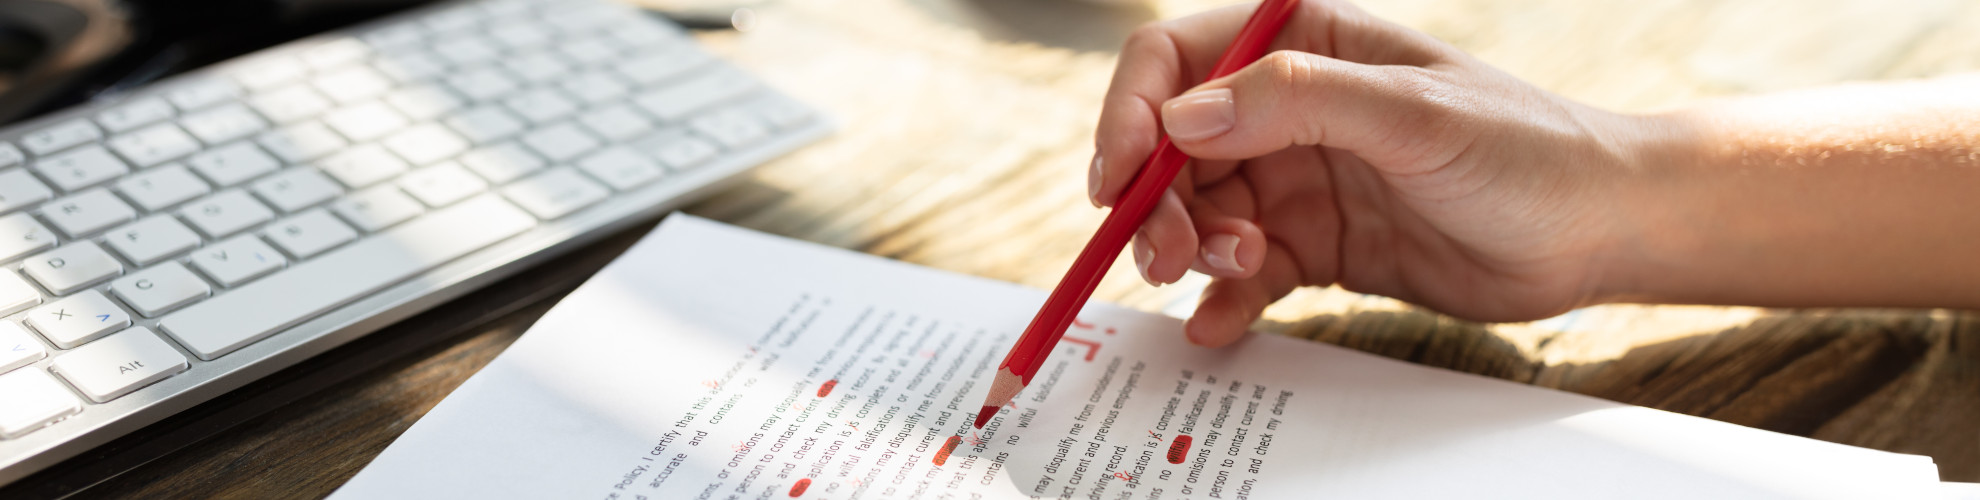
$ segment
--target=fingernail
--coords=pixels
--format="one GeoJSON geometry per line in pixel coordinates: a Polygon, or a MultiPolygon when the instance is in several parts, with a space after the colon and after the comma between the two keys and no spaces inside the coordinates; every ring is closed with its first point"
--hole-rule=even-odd
{"type": "Polygon", "coordinates": [[[1205,263],[1214,268],[1230,272],[1242,272],[1243,268],[1238,262],[1235,254],[1239,241],[1238,236],[1227,234],[1219,234],[1208,238],[1200,251],[1205,263]]]}
{"type": "Polygon", "coordinates": [[[1154,257],[1154,250],[1145,233],[1139,231],[1133,239],[1133,244],[1137,268],[1145,281],[1157,287],[1162,285],[1150,276],[1148,268],[1154,257]]]}
{"type": "Polygon", "coordinates": [[[1235,122],[1235,108],[1232,92],[1228,89],[1214,89],[1184,95],[1170,100],[1163,107],[1163,123],[1165,130],[1173,139],[1192,140],[1210,138],[1231,130],[1235,122]]]}
{"type": "Polygon", "coordinates": [[[1101,207],[1098,197],[1104,180],[1104,175],[1102,167],[1102,159],[1097,150],[1091,162],[1089,174],[1089,201],[1097,208],[1101,207]]]}

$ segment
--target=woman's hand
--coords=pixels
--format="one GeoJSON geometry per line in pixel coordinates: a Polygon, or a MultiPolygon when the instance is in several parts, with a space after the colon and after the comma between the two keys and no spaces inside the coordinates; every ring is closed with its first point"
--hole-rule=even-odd
{"type": "Polygon", "coordinates": [[[1601,278],[1624,228],[1623,190],[1644,144],[1660,134],[1646,119],[1607,113],[1566,100],[1497,71],[1434,39],[1377,19],[1342,1],[1308,0],[1291,17],[1268,56],[1230,76],[1198,85],[1255,6],[1241,5],[1145,26],[1129,38],[1104,104],[1089,184],[1095,205],[1113,205],[1156,145],[1160,129],[1195,160],[1181,174],[1134,239],[1133,255],[1145,279],[1156,284],[1174,282],[1191,268],[1215,278],[1185,331],[1194,343],[1217,347],[1237,340],[1267,305],[1299,286],[1339,284],[1350,290],[1394,297],[1469,319],[1501,321],[1544,318],[1602,298],[1601,278]]]}

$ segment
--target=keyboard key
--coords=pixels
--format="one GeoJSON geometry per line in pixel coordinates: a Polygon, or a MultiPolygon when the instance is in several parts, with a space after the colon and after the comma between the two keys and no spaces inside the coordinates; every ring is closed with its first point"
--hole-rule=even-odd
{"type": "Polygon", "coordinates": [[[0,262],[9,261],[26,254],[51,248],[56,244],[56,236],[27,213],[20,213],[0,217],[0,262]]]}
{"type": "Polygon", "coordinates": [[[130,172],[129,166],[101,146],[91,145],[62,153],[44,157],[34,162],[33,168],[64,191],[71,192],[94,186],[116,178],[130,172]]]}
{"type": "Polygon", "coordinates": [[[486,183],[480,178],[470,173],[455,162],[444,162],[409,173],[399,181],[400,187],[426,205],[432,207],[440,207],[448,205],[484,191],[487,187],[486,183]]]}
{"type": "Polygon", "coordinates": [[[112,231],[105,236],[104,242],[127,260],[140,267],[147,266],[171,256],[186,252],[198,246],[200,242],[199,236],[169,215],[155,215],[112,231]]]}
{"type": "Polygon", "coordinates": [[[446,83],[454,90],[460,94],[472,100],[483,101],[499,97],[517,89],[519,84],[512,78],[493,68],[486,68],[454,75],[445,79],[446,83]]]}
{"type": "Polygon", "coordinates": [[[221,144],[236,139],[248,136],[267,128],[268,124],[242,104],[228,104],[205,111],[186,115],[180,119],[180,125],[207,144],[221,144]]]}
{"type": "Polygon", "coordinates": [[[43,207],[42,216],[56,228],[72,238],[80,238],[129,221],[136,217],[137,212],[104,188],[86,191],[53,201],[43,207]]]}
{"type": "Polygon", "coordinates": [[[234,287],[273,272],[283,267],[287,260],[257,237],[244,235],[195,251],[191,259],[193,266],[206,276],[224,287],[234,287]]]}
{"type": "Polygon", "coordinates": [[[212,149],[189,157],[186,162],[197,172],[213,183],[222,187],[232,186],[277,170],[281,163],[249,142],[243,141],[212,149]]]}
{"type": "Polygon", "coordinates": [[[232,100],[241,95],[241,89],[233,84],[219,80],[204,80],[181,85],[166,94],[166,98],[182,111],[192,111],[209,106],[232,100]]]}
{"type": "Polygon", "coordinates": [[[10,270],[0,269],[0,316],[9,315],[42,303],[40,292],[36,290],[24,279],[10,270]]]}
{"type": "Polygon", "coordinates": [[[342,189],[333,181],[315,168],[296,168],[275,174],[253,184],[252,189],[263,200],[285,213],[293,213],[329,200],[342,193],[342,189]]]}
{"type": "Polygon", "coordinates": [[[562,89],[581,100],[591,104],[598,104],[618,100],[626,94],[630,88],[623,80],[603,71],[593,71],[577,75],[563,80],[559,84],[562,89]]]}
{"type": "Polygon", "coordinates": [[[324,123],[353,141],[362,142],[376,139],[404,127],[410,123],[407,119],[382,102],[372,102],[344,108],[331,113],[324,118],[324,123]]]}
{"type": "Polygon", "coordinates": [[[26,158],[25,154],[12,144],[4,141],[0,141],[0,167],[10,166],[24,162],[26,158]]]}
{"type": "Polygon", "coordinates": [[[96,121],[112,133],[126,132],[142,126],[171,118],[175,112],[173,108],[163,100],[155,97],[143,97],[104,111],[97,115],[96,121]]]}
{"type": "Polygon", "coordinates": [[[122,265],[94,243],[87,241],[76,241],[48,252],[33,256],[23,262],[22,271],[55,295],[66,295],[77,290],[100,282],[122,273],[122,265]]]}
{"type": "Polygon", "coordinates": [[[622,141],[642,135],[654,129],[653,124],[646,118],[626,107],[612,106],[588,111],[578,117],[577,121],[590,131],[612,142],[622,141]]]}
{"type": "Polygon", "coordinates": [[[401,157],[415,165],[423,165],[450,158],[470,148],[470,143],[446,128],[438,124],[424,124],[404,130],[385,139],[383,144],[401,157]]]}
{"type": "Polygon", "coordinates": [[[384,101],[414,121],[422,121],[435,118],[457,109],[464,105],[465,101],[446,90],[434,85],[416,85],[386,94],[384,101]]]}
{"type": "Polygon", "coordinates": [[[181,209],[180,215],[202,233],[213,239],[223,238],[272,219],[274,214],[271,210],[241,190],[230,190],[196,201],[181,209]]]}
{"type": "Polygon", "coordinates": [[[426,26],[429,40],[459,38],[460,32],[474,29],[479,19],[479,13],[466,6],[462,6],[442,11],[428,15],[423,21],[426,26]]]}
{"type": "Polygon", "coordinates": [[[59,356],[50,362],[50,369],[61,376],[88,398],[98,403],[107,402],[185,370],[190,365],[185,356],[172,347],[148,328],[138,327],[125,330],[102,340],[59,356]]]}
{"type": "Polygon", "coordinates": [[[344,148],[347,142],[339,135],[320,122],[307,122],[260,134],[255,141],[284,161],[291,163],[302,163],[344,148]]]}
{"type": "Polygon", "coordinates": [[[37,155],[45,155],[74,146],[95,141],[102,137],[102,132],[86,120],[76,119],[28,133],[20,139],[22,145],[37,155]]]}
{"type": "Polygon", "coordinates": [[[251,90],[265,90],[285,85],[298,80],[309,71],[308,67],[294,57],[287,56],[264,57],[246,64],[232,74],[235,80],[251,90]]]}
{"type": "Polygon", "coordinates": [[[27,323],[56,346],[66,349],[73,349],[109,333],[131,326],[130,316],[98,291],[86,290],[75,295],[55,301],[32,310],[26,317],[27,323]]]}
{"type": "Polygon", "coordinates": [[[5,171],[0,171],[0,214],[35,205],[52,198],[54,192],[22,168],[5,171]]]}
{"type": "Polygon", "coordinates": [[[308,211],[270,224],[265,230],[266,238],[295,259],[307,259],[355,239],[357,233],[323,209],[308,211]]]}
{"type": "Polygon", "coordinates": [[[362,34],[359,38],[376,50],[389,52],[398,49],[411,48],[423,41],[420,27],[409,23],[388,25],[362,34]]]}
{"type": "Polygon", "coordinates": [[[633,148],[659,160],[672,169],[677,171],[696,166],[715,157],[719,151],[719,147],[708,141],[679,130],[668,130],[634,143],[633,148]]]}
{"type": "Polygon", "coordinates": [[[171,123],[162,123],[111,138],[108,143],[111,148],[140,168],[149,167],[196,152],[203,147],[198,141],[171,123]]]}
{"type": "Polygon", "coordinates": [[[0,321],[0,373],[4,373],[29,364],[46,356],[46,347],[22,327],[11,321],[0,321]]]}
{"type": "Polygon", "coordinates": [[[463,165],[489,181],[498,184],[503,184],[545,167],[545,163],[542,159],[513,142],[509,142],[477,149],[463,154],[459,160],[463,165]]]}
{"type": "Polygon", "coordinates": [[[624,46],[650,49],[654,45],[658,45],[679,43],[683,38],[681,33],[670,25],[658,23],[640,16],[613,24],[603,30],[624,46]]]}
{"type": "Polygon", "coordinates": [[[320,70],[335,68],[344,64],[361,60],[371,55],[371,48],[364,43],[354,38],[338,38],[307,49],[302,52],[302,57],[310,66],[320,70]]]}
{"type": "Polygon", "coordinates": [[[525,129],[523,121],[497,106],[485,105],[458,113],[444,120],[443,123],[470,140],[480,144],[485,144],[509,137],[525,129]]]}
{"type": "Polygon", "coordinates": [[[509,57],[503,59],[501,65],[510,72],[525,82],[541,82],[559,79],[569,74],[571,68],[563,63],[561,58],[546,52],[535,52],[523,56],[509,57]]]}
{"type": "Polygon", "coordinates": [[[289,123],[318,116],[332,108],[332,102],[304,84],[295,84],[255,95],[246,100],[253,109],[277,123],[289,123]]]}
{"type": "Polygon", "coordinates": [[[515,23],[511,24],[496,24],[489,31],[489,35],[497,42],[513,50],[529,49],[544,46],[553,38],[552,33],[542,27],[528,23],[515,23]]]}
{"type": "Polygon", "coordinates": [[[565,56],[581,65],[594,65],[616,59],[619,47],[605,39],[598,37],[590,37],[563,43],[558,47],[558,51],[565,56]]]}
{"type": "Polygon", "coordinates": [[[509,185],[501,189],[501,194],[531,213],[544,220],[553,220],[605,199],[610,193],[609,189],[567,168],[560,168],[545,172],[509,185]]]}
{"type": "Polygon", "coordinates": [[[782,96],[772,95],[766,95],[744,106],[748,110],[778,130],[789,130],[808,123],[812,118],[812,112],[807,108],[782,96]]]}
{"type": "Polygon", "coordinates": [[[661,177],[666,172],[662,167],[650,160],[625,148],[613,147],[588,156],[578,162],[578,168],[615,189],[623,191],[638,187],[661,177]]]}
{"type": "Polygon", "coordinates": [[[201,359],[212,360],[290,326],[522,232],[536,224],[529,215],[493,196],[481,196],[433,213],[323,255],[278,274],[166,316],[159,325],[201,359]]]}
{"type": "Polygon", "coordinates": [[[366,66],[351,66],[315,78],[312,83],[316,89],[338,102],[347,104],[365,101],[390,90],[393,85],[393,81],[366,66]]]}
{"type": "Polygon", "coordinates": [[[210,294],[210,287],[203,281],[177,262],[167,262],[113,281],[111,285],[112,292],[125,303],[145,317],[155,317],[205,298],[210,294]]]}
{"type": "Polygon", "coordinates": [[[757,88],[756,82],[749,77],[733,70],[718,70],[691,76],[681,82],[640,94],[635,101],[642,109],[667,122],[678,122],[696,111],[750,94],[757,88]]]}
{"type": "Polygon", "coordinates": [[[376,232],[414,218],[424,211],[424,206],[397,188],[388,185],[356,193],[332,202],[331,209],[364,232],[376,232]]]}
{"type": "Polygon", "coordinates": [[[722,145],[730,149],[739,149],[753,144],[767,137],[771,132],[767,125],[753,114],[741,109],[728,109],[696,117],[688,122],[688,126],[699,135],[712,138],[722,145]]]}
{"type": "Polygon", "coordinates": [[[567,116],[577,111],[577,104],[557,91],[546,88],[542,88],[517,94],[505,99],[504,104],[517,114],[534,123],[546,123],[567,116]]]}
{"type": "Polygon", "coordinates": [[[350,188],[355,189],[367,187],[399,175],[410,168],[407,163],[375,143],[352,148],[317,162],[316,167],[350,188]]]}
{"type": "Polygon", "coordinates": [[[373,63],[380,72],[402,83],[409,83],[422,81],[442,75],[447,71],[447,63],[442,59],[424,50],[409,50],[382,56],[373,63]]]}
{"type": "Polygon", "coordinates": [[[537,153],[554,162],[566,161],[593,150],[601,145],[600,141],[568,122],[550,126],[527,133],[522,138],[521,142],[537,153]]]}
{"type": "Polygon", "coordinates": [[[438,43],[433,46],[433,52],[456,67],[466,67],[493,60],[501,55],[493,47],[493,43],[485,37],[477,36],[463,36],[438,43]]]}
{"type": "Polygon", "coordinates": [[[81,411],[81,401],[57,380],[47,373],[39,370],[21,370],[0,375],[0,401],[7,401],[6,405],[0,405],[0,437],[17,438],[81,411]]]}
{"type": "Polygon", "coordinates": [[[714,59],[702,51],[686,46],[682,46],[673,49],[643,56],[614,66],[614,70],[629,79],[641,85],[650,85],[673,80],[692,74],[695,69],[713,63],[714,59]]]}
{"type": "Polygon", "coordinates": [[[614,5],[592,4],[594,5],[554,9],[549,12],[545,20],[560,31],[569,34],[573,34],[592,31],[596,28],[621,18],[639,14],[628,12],[623,8],[614,5]]]}
{"type": "Polygon", "coordinates": [[[118,182],[115,188],[127,198],[137,203],[140,208],[148,212],[161,210],[212,192],[209,185],[190,172],[186,167],[178,164],[169,164],[128,176],[118,182]]]}

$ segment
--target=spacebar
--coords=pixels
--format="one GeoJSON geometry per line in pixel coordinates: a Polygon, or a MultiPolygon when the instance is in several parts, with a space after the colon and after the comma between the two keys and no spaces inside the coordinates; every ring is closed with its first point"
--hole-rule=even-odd
{"type": "Polygon", "coordinates": [[[277,332],[462,256],[525,231],[536,223],[535,218],[491,194],[465,201],[372,236],[163,318],[159,326],[202,360],[212,360],[277,332]]]}

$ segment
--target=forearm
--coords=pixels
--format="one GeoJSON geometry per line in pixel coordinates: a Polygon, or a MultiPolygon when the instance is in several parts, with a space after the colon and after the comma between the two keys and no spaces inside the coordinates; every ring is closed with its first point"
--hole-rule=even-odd
{"type": "Polygon", "coordinates": [[[1645,152],[1625,183],[1623,205],[1631,208],[1606,284],[1612,300],[1781,306],[1829,306],[1980,307],[1980,77],[1842,87],[1725,101],[1682,112],[1645,118],[1645,152]]]}

